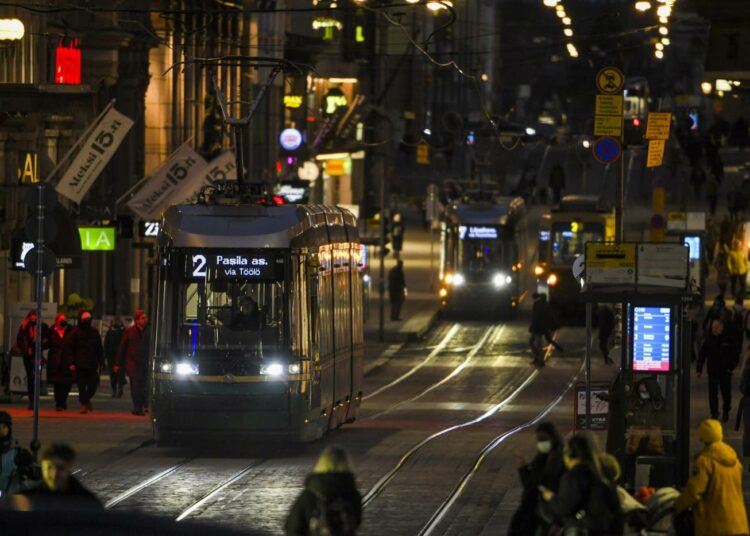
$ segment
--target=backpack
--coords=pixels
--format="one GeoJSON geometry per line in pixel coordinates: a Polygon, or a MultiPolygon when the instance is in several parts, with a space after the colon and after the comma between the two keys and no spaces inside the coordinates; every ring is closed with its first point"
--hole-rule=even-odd
{"type": "Polygon", "coordinates": [[[352,536],[356,535],[357,523],[345,498],[341,496],[327,497],[317,491],[313,491],[316,497],[316,506],[309,521],[309,532],[310,536],[352,536]]]}

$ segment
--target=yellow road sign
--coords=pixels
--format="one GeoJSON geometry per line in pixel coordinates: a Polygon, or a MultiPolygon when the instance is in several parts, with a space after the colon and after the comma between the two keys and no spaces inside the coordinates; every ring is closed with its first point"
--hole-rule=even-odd
{"type": "Polygon", "coordinates": [[[622,116],[600,115],[596,115],[594,123],[594,135],[598,136],[622,137],[622,116]]]}
{"type": "Polygon", "coordinates": [[[621,70],[615,67],[610,66],[602,69],[597,73],[596,80],[597,89],[602,93],[609,94],[613,94],[620,93],[624,85],[624,76],[621,70]]]}
{"type": "Polygon", "coordinates": [[[646,133],[646,139],[653,140],[666,140],[669,138],[671,121],[671,113],[667,112],[653,112],[648,114],[646,133]]]}
{"type": "Polygon", "coordinates": [[[622,116],[623,112],[623,95],[596,95],[595,114],[600,115],[622,116]]]}
{"type": "Polygon", "coordinates": [[[647,167],[656,167],[661,165],[663,161],[664,152],[665,148],[665,140],[659,139],[651,139],[649,141],[647,157],[647,167]]]}

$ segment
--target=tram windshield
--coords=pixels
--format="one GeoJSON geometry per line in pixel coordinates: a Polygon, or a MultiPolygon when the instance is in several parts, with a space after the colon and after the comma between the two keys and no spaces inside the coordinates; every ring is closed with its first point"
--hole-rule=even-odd
{"type": "Polygon", "coordinates": [[[281,348],[284,342],[284,299],[285,293],[283,257],[263,252],[245,254],[194,254],[174,255],[175,277],[170,286],[173,307],[165,316],[170,317],[169,326],[164,326],[166,333],[171,333],[165,342],[170,346],[169,350],[184,356],[228,356],[234,354],[262,357],[281,348]]]}
{"type": "Polygon", "coordinates": [[[501,227],[477,226],[463,226],[459,227],[459,239],[458,262],[462,270],[466,270],[471,273],[483,272],[497,269],[499,267],[510,266],[515,262],[516,252],[516,246],[512,239],[501,227]]]}
{"type": "Polygon", "coordinates": [[[552,262],[555,264],[572,264],[578,256],[584,254],[585,243],[592,241],[602,241],[604,237],[604,228],[603,224],[590,222],[573,221],[571,222],[562,222],[554,223],[552,227],[552,262]]]}

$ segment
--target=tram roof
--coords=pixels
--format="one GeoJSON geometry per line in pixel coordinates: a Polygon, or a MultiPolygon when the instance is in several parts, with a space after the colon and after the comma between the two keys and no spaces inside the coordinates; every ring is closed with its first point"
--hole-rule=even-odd
{"type": "Polygon", "coordinates": [[[603,205],[600,196],[596,195],[581,195],[577,194],[563,196],[559,204],[552,209],[553,212],[591,211],[607,212],[609,209],[603,205]]]}
{"type": "Polygon", "coordinates": [[[497,197],[489,201],[457,202],[448,207],[447,212],[448,221],[455,224],[465,223],[474,224],[487,224],[506,225],[511,221],[516,219],[525,213],[525,205],[523,199],[519,197],[497,197]]]}
{"type": "Polygon", "coordinates": [[[196,204],[171,206],[164,214],[160,240],[162,246],[193,248],[271,248],[312,247],[332,243],[359,242],[356,219],[352,213],[342,207],[319,205],[301,205],[263,206],[250,204],[238,205],[207,205],[196,204]]]}

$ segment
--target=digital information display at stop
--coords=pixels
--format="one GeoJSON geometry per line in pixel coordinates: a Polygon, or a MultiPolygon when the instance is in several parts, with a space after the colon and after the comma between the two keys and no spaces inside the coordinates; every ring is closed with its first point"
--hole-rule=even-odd
{"type": "Polygon", "coordinates": [[[671,309],[667,307],[651,307],[635,306],[633,310],[632,325],[632,372],[669,372],[671,367],[671,350],[672,346],[671,335],[671,309]]]}
{"type": "Polygon", "coordinates": [[[187,274],[189,279],[230,280],[249,280],[272,281],[283,279],[283,258],[273,252],[263,252],[241,253],[235,251],[219,252],[209,252],[204,251],[198,252],[186,253],[186,260],[187,274]]]}

